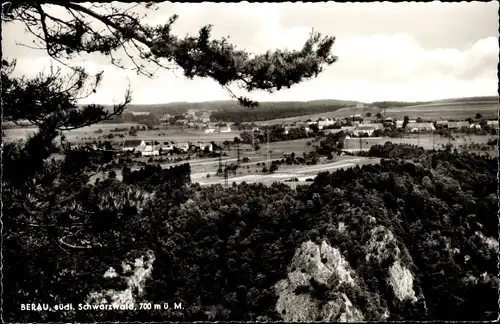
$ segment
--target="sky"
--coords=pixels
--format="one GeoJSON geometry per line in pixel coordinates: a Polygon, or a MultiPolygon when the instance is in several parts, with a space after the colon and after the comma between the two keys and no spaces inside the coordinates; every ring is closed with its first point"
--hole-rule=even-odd
{"type": "MultiPolygon", "coordinates": [[[[358,100],[363,102],[384,101],[422,101],[471,96],[496,96],[498,88],[497,67],[499,57],[498,32],[498,2],[424,3],[332,3],[194,3],[158,3],[158,10],[150,12],[145,22],[152,25],[163,23],[173,14],[178,14],[179,18],[173,28],[173,33],[179,36],[190,34],[196,35],[201,26],[213,24],[212,35],[216,38],[230,36],[230,41],[239,48],[255,54],[275,49],[301,49],[312,29],[337,38],[331,52],[338,57],[338,61],[324,70],[318,77],[272,94],[259,91],[248,93],[232,86],[237,95],[244,95],[259,101],[304,101],[322,99],[358,100]]],[[[179,70],[158,70],[153,80],[132,71],[113,67],[107,57],[98,54],[82,55],[72,63],[83,64],[89,72],[104,71],[104,78],[97,92],[80,103],[112,104],[120,101],[126,88],[130,84],[134,104],[149,104],[173,102],[194,102],[214,100],[230,100],[231,96],[212,79],[186,79],[179,70]]],[[[3,23],[2,42],[4,57],[17,59],[16,75],[34,76],[52,64],[59,66],[43,50],[29,49],[18,44],[32,44],[33,37],[24,31],[23,23],[3,23]]],[[[112,5],[127,8],[133,5],[113,2],[112,5]]],[[[55,7],[51,13],[61,14],[55,7]]],[[[142,14],[146,9],[136,9],[142,14]]]]}

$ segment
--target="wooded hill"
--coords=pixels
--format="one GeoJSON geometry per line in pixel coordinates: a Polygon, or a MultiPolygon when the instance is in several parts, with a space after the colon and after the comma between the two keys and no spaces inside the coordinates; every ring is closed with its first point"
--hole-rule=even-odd
{"type": "MultiPolygon", "coordinates": [[[[126,312],[93,311],[81,312],[21,312],[17,304],[26,299],[35,302],[51,300],[79,303],[92,291],[114,288],[119,290],[127,287],[126,274],[119,271],[119,278],[107,279],[101,277],[110,266],[121,270],[121,262],[151,250],[154,256],[152,278],[146,281],[145,293],[133,292],[135,300],[155,303],[182,302],[186,309],[168,312],[169,320],[180,321],[212,320],[271,321],[403,320],[495,320],[498,315],[498,233],[497,160],[472,154],[457,154],[450,151],[427,151],[414,146],[389,144],[371,148],[369,155],[387,157],[380,165],[368,165],[331,173],[320,173],[311,186],[299,186],[296,193],[284,184],[241,184],[224,188],[220,185],[205,187],[189,184],[189,166],[182,166],[166,170],[152,167],[127,174],[124,184],[113,179],[82,187],[73,206],[54,206],[52,220],[58,227],[32,227],[29,235],[20,234],[5,241],[4,257],[17,261],[4,264],[4,294],[12,297],[4,302],[4,318],[8,321],[81,321],[96,320],[164,321],[166,312],[157,310],[126,312]],[[71,222],[72,208],[77,208],[84,224],[80,233],[101,244],[93,250],[80,249],[69,254],[60,249],[56,239],[71,222]],[[138,189],[150,192],[148,200],[138,199],[138,189]]],[[[7,212],[11,213],[19,208],[18,202],[6,200],[7,212]]],[[[19,217],[8,224],[9,228],[27,227],[19,217]]]]}

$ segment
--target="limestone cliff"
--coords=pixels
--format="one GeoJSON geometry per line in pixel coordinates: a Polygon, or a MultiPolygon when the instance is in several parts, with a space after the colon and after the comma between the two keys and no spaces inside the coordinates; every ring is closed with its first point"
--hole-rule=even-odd
{"type": "Polygon", "coordinates": [[[344,293],[332,293],[328,301],[319,300],[306,291],[311,287],[311,282],[316,282],[324,285],[333,292],[340,283],[345,283],[355,286],[354,273],[348,263],[343,257],[338,249],[332,247],[323,241],[321,247],[309,241],[304,243],[297,250],[288,268],[288,278],[280,281],[275,286],[276,292],[279,297],[276,307],[277,312],[281,315],[284,321],[338,321],[345,322],[362,321],[364,317],[360,310],[356,308],[344,293]]]}
{"type": "MultiPolygon", "coordinates": [[[[135,259],[134,263],[128,262],[122,262],[123,277],[126,279],[126,289],[122,290],[117,290],[111,289],[103,291],[90,293],[86,301],[87,303],[92,304],[109,303],[117,306],[137,303],[136,297],[144,295],[144,287],[147,279],[151,277],[152,270],[155,257],[152,251],[148,251],[145,255],[135,259]]],[[[114,268],[110,267],[103,276],[105,278],[116,278],[119,276],[114,268]]]]}

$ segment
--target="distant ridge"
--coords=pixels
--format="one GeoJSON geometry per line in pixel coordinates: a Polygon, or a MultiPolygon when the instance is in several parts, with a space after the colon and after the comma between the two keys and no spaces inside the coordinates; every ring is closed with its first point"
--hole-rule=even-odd
{"type": "MultiPolygon", "coordinates": [[[[385,107],[396,106],[400,107],[421,105],[454,103],[471,103],[469,102],[485,103],[498,102],[498,96],[478,96],[474,97],[452,98],[418,102],[390,101],[383,101],[370,103],[352,100],[324,99],[305,101],[290,101],[260,102],[258,107],[252,109],[243,107],[235,100],[221,100],[198,102],[177,102],[153,104],[130,104],[125,110],[125,112],[150,112],[157,116],[161,116],[166,113],[175,114],[183,113],[191,109],[205,111],[225,111],[240,112],[272,110],[295,109],[305,110],[310,109],[313,111],[319,109],[325,109],[331,111],[345,107],[350,107],[362,103],[366,108],[373,107],[383,108],[385,107]]],[[[113,105],[102,105],[110,110],[113,105]]]]}
{"type": "Polygon", "coordinates": [[[443,103],[464,102],[481,102],[494,101],[498,102],[499,98],[498,96],[476,96],[478,97],[473,97],[455,98],[443,99],[431,101],[431,102],[436,103],[443,103]]]}

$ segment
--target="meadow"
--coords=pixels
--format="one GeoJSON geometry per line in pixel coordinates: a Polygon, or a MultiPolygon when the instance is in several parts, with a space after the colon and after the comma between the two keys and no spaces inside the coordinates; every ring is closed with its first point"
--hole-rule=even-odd
{"type": "MultiPolygon", "coordinates": [[[[118,128],[129,128],[133,126],[138,126],[134,123],[111,123],[107,124],[103,123],[101,124],[95,124],[70,131],[64,131],[63,133],[66,137],[67,140],[71,141],[78,142],[80,138],[85,137],[97,137],[101,135],[109,134],[113,129],[118,128]],[[100,129],[104,132],[102,133],[98,134],[94,133],[100,129]]],[[[24,139],[33,134],[37,132],[38,129],[35,127],[22,127],[20,128],[14,128],[3,130],[6,133],[5,140],[12,141],[24,139]]],[[[58,136],[55,140],[59,140],[58,136]]]]}
{"type": "Polygon", "coordinates": [[[186,129],[182,130],[179,128],[170,128],[168,129],[163,129],[155,131],[154,130],[142,131],[138,132],[136,136],[125,136],[124,140],[125,139],[130,139],[147,140],[154,139],[160,142],[166,141],[181,142],[185,142],[190,141],[194,142],[198,141],[203,142],[208,142],[215,141],[213,142],[233,141],[235,137],[238,137],[240,133],[239,131],[233,131],[226,133],[211,133],[207,134],[202,130],[196,130],[186,129]]]}
{"type": "Polygon", "coordinates": [[[489,102],[470,102],[448,103],[438,103],[407,107],[403,107],[387,108],[387,116],[392,116],[390,117],[401,119],[406,115],[413,119],[419,117],[432,120],[447,119],[464,120],[469,117],[474,118],[477,113],[481,114],[485,118],[490,119],[494,119],[498,118],[499,103],[491,101],[489,102]]]}
{"type": "MultiPolygon", "coordinates": [[[[385,112],[387,117],[402,119],[407,116],[411,119],[415,119],[419,117],[430,120],[453,119],[464,120],[469,117],[474,118],[477,113],[481,114],[484,118],[491,119],[498,119],[499,104],[495,101],[476,101],[478,102],[432,103],[423,105],[402,107],[387,108],[385,112]]],[[[319,114],[315,114],[257,122],[256,125],[290,124],[294,122],[304,122],[310,119],[314,121],[321,117],[336,118],[346,117],[355,114],[361,114],[367,122],[368,121],[376,119],[375,115],[380,111],[383,115],[385,111],[374,107],[367,107],[359,108],[352,107],[348,108],[342,108],[338,110],[319,114]],[[366,113],[371,113],[372,117],[366,117],[366,113]]]]}

